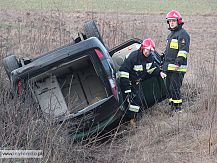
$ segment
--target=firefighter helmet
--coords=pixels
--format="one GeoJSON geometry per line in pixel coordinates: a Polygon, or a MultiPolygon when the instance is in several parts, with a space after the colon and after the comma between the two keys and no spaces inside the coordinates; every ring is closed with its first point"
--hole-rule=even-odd
{"type": "Polygon", "coordinates": [[[149,51],[154,51],[155,49],[155,43],[149,38],[147,39],[146,39],[142,42],[141,46],[140,50],[141,48],[141,52],[143,49],[151,50],[149,51]]]}
{"type": "Polygon", "coordinates": [[[177,20],[179,25],[184,23],[182,20],[181,14],[177,11],[175,10],[173,10],[169,12],[166,17],[167,22],[169,25],[169,21],[167,20],[176,19],[177,20]]]}

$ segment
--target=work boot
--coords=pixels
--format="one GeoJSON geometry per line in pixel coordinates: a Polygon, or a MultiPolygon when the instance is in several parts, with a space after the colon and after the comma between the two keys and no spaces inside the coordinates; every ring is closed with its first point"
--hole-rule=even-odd
{"type": "Polygon", "coordinates": [[[172,103],[170,106],[170,112],[174,112],[176,109],[176,108],[172,103]]]}
{"type": "Polygon", "coordinates": [[[170,105],[172,106],[167,110],[164,112],[170,116],[175,116],[173,114],[175,109],[174,105],[170,105]]]}
{"type": "Polygon", "coordinates": [[[133,128],[137,127],[136,126],[136,121],[133,117],[133,119],[130,119],[130,126],[133,128]]]}
{"type": "Polygon", "coordinates": [[[174,101],[173,103],[172,98],[169,98],[168,101],[169,106],[170,105],[174,105],[174,101]]]}
{"type": "Polygon", "coordinates": [[[183,111],[182,107],[180,106],[175,106],[175,110],[174,108],[175,112],[182,113],[183,111]]]}

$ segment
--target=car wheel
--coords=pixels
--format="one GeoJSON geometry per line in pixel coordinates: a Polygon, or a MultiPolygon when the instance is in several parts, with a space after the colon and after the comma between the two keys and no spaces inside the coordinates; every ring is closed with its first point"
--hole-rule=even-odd
{"type": "Polygon", "coordinates": [[[102,43],[104,45],[105,45],[98,29],[96,24],[94,20],[90,20],[92,21],[85,22],[84,25],[84,31],[87,38],[93,37],[97,37],[102,43]]]}
{"type": "Polygon", "coordinates": [[[3,59],[3,65],[7,75],[9,78],[10,80],[10,73],[14,70],[20,67],[17,59],[15,55],[10,55],[12,56],[9,56],[3,59]]]}

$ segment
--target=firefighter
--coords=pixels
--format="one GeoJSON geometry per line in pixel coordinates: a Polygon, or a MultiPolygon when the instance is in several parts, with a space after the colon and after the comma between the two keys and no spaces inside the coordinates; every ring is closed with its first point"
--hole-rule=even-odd
{"type": "Polygon", "coordinates": [[[153,41],[149,38],[143,41],[139,49],[134,51],[128,55],[119,70],[120,78],[120,85],[124,101],[127,107],[127,117],[129,118],[131,126],[134,127],[136,126],[136,119],[138,118],[138,114],[142,115],[141,114],[141,109],[144,105],[144,101],[145,101],[142,89],[139,81],[149,78],[154,75],[156,76],[161,75],[162,77],[166,75],[164,73],[160,71],[160,67],[156,64],[152,55],[150,55],[155,49],[155,45],[153,41]]]}
{"type": "Polygon", "coordinates": [[[181,88],[184,76],[187,70],[187,58],[189,54],[190,37],[186,30],[182,27],[184,23],[182,19],[181,15],[178,11],[174,10],[172,10],[167,14],[166,18],[167,24],[168,22],[169,28],[167,28],[171,31],[167,38],[167,44],[164,53],[163,71],[167,74],[166,82],[166,86],[168,91],[168,95],[169,103],[172,107],[172,111],[182,112],[182,101],[180,89],[181,88]]]}

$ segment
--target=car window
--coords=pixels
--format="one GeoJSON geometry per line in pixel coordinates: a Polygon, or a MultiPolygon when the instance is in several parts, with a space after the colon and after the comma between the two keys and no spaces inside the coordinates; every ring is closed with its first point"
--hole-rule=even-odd
{"type": "Polygon", "coordinates": [[[135,50],[139,49],[141,44],[137,43],[132,43],[134,44],[129,45],[124,48],[123,48],[120,50],[115,52],[112,56],[113,62],[114,60],[115,69],[118,70],[119,70],[119,69],[123,63],[125,58],[127,58],[130,53],[135,50]]]}

